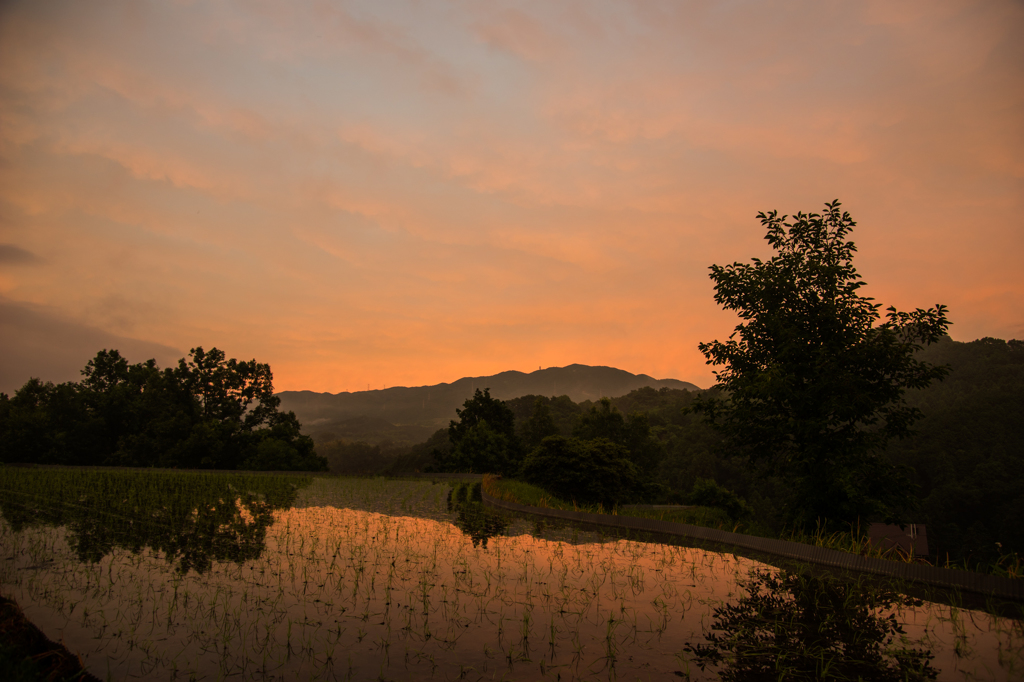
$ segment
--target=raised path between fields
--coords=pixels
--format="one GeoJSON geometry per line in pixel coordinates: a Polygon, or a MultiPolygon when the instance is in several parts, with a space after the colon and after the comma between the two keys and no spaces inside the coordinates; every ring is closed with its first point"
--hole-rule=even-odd
{"type": "Polygon", "coordinates": [[[765,538],[669,521],[535,507],[498,499],[481,490],[483,502],[488,506],[528,514],[577,522],[597,526],[688,538],[725,547],[736,547],[836,569],[866,573],[1001,599],[1024,602],[1024,580],[960,570],[936,567],[925,564],[899,562],[865,556],[789,541],[765,538]]]}

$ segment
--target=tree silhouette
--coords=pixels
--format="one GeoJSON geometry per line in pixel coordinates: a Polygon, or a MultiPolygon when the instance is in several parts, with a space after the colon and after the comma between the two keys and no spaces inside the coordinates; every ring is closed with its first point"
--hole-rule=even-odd
{"type": "Polygon", "coordinates": [[[710,267],[717,302],[742,320],[728,340],[699,344],[709,364],[724,367],[716,373],[720,395],[698,398],[690,409],[702,413],[725,432],[734,450],[787,479],[792,495],[787,504],[788,521],[813,525],[820,518],[837,525],[859,519],[877,518],[898,522],[913,500],[905,474],[880,453],[891,439],[906,437],[921,413],[904,402],[905,389],[924,387],[949,371],[914,358],[914,351],[943,337],[949,324],[945,306],[905,313],[889,307],[885,321],[879,324],[881,306],[859,292],[864,283],[852,263],[856,245],[846,238],[856,224],[837,201],[827,204],[824,215],[798,213],[789,224],[775,212],[759,214],[768,241],[777,254],[770,260],[710,267]]]}

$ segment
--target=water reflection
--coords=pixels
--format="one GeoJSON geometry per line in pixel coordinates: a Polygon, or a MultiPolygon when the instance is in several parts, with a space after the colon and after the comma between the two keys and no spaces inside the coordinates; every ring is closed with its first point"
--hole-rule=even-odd
{"type": "Polygon", "coordinates": [[[448,511],[456,515],[452,522],[465,534],[470,537],[474,547],[486,548],[489,539],[506,533],[510,525],[509,516],[483,506],[480,491],[480,482],[469,484],[456,484],[449,493],[447,504],[448,511]]]}
{"type": "Polygon", "coordinates": [[[300,486],[309,484],[310,479],[256,475],[221,475],[171,472],[67,471],[52,472],[43,479],[38,472],[5,470],[0,493],[0,513],[15,533],[34,526],[66,527],[68,541],[79,561],[97,563],[116,549],[126,549],[137,555],[144,547],[161,552],[179,573],[207,572],[214,561],[244,562],[259,557],[264,549],[268,527],[274,522],[273,511],[290,507],[300,486]]]}
{"type": "MultiPolygon", "coordinates": [[[[823,677],[928,679],[938,667],[947,679],[1020,679],[1020,667],[1005,653],[1024,650],[1019,625],[961,611],[956,621],[898,595],[791,575],[747,558],[693,548],[606,538],[571,526],[520,518],[472,520],[476,510],[472,488],[449,496],[449,486],[426,482],[316,478],[289,507],[272,510],[263,553],[244,562],[213,560],[208,570],[180,572],[158,551],[119,544],[97,563],[78,562],[79,540],[70,525],[34,524],[24,514],[16,531],[7,515],[0,522],[0,585],[50,637],[82,656],[88,670],[111,679],[186,679],[492,680],[779,679],[771,663],[781,659],[791,680],[823,677]]],[[[226,504],[208,511],[228,538],[235,514],[226,504]]],[[[234,500],[239,517],[254,526],[237,484],[217,499],[234,500]]],[[[254,503],[274,506],[274,492],[266,490],[254,503]]],[[[188,518],[208,518],[198,505],[191,505],[188,518]]]]}
{"type": "Polygon", "coordinates": [[[931,664],[933,655],[927,648],[908,646],[898,614],[902,607],[922,607],[923,602],[882,588],[787,572],[756,569],[741,584],[745,594],[738,602],[714,608],[714,624],[703,634],[708,644],[686,645],[701,670],[714,668],[723,680],[739,681],[772,679],[807,680],[833,679],[898,681],[936,679],[938,672],[931,664]]]}

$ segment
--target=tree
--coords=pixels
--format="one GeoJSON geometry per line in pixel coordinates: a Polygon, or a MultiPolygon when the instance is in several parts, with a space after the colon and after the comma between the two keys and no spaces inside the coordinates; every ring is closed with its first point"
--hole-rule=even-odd
{"type": "Polygon", "coordinates": [[[83,451],[88,449],[85,436],[91,426],[78,386],[73,383],[55,384],[32,378],[10,398],[0,392],[0,462],[31,462],[45,464],[75,465],[89,463],[83,460],[83,451]]]}
{"type": "Polygon", "coordinates": [[[451,448],[449,452],[434,450],[438,470],[448,472],[514,474],[522,461],[522,448],[515,431],[515,418],[513,413],[502,401],[490,397],[489,389],[477,390],[473,398],[466,400],[463,409],[456,409],[459,421],[451,420],[448,431],[451,448]]]}
{"type": "Polygon", "coordinates": [[[324,470],[327,461],[313,453],[313,441],[303,434],[294,412],[279,412],[280,399],[274,395],[270,365],[226,359],[224,353],[215,348],[206,353],[201,347],[190,350],[190,360],[181,359],[177,367],[160,370],[154,360],[132,366],[115,350],[102,350],[84,368],[82,382],[56,385],[32,379],[10,399],[0,393],[0,461],[119,466],[153,466],[183,468],[324,470]]]}
{"type": "Polygon", "coordinates": [[[605,438],[585,440],[554,435],[545,438],[539,447],[526,456],[522,468],[522,477],[528,482],[538,485],[559,498],[589,504],[598,503],[608,509],[635,496],[640,488],[640,471],[629,459],[629,454],[626,448],[605,438]]]}
{"type": "Polygon", "coordinates": [[[559,434],[559,430],[551,415],[550,409],[544,398],[537,396],[534,401],[532,414],[523,424],[521,429],[523,442],[527,448],[536,448],[546,437],[559,434]]]}
{"type": "Polygon", "coordinates": [[[742,319],[729,339],[698,345],[710,364],[723,367],[716,375],[721,397],[702,397],[691,406],[723,430],[733,448],[788,480],[792,494],[784,508],[789,522],[813,524],[818,518],[834,524],[877,518],[899,522],[913,500],[905,474],[880,453],[889,441],[908,436],[921,411],[906,405],[904,390],[923,387],[945,376],[949,368],[915,360],[914,351],[943,337],[949,325],[944,305],[907,313],[888,307],[885,321],[880,323],[880,306],[858,292],[864,284],[852,263],[856,245],[847,239],[855,223],[836,201],[827,204],[824,215],[798,213],[790,224],[775,211],[758,215],[767,232],[766,239],[777,254],[770,260],[710,267],[716,302],[742,319]]]}
{"type": "Polygon", "coordinates": [[[168,371],[178,389],[189,395],[198,413],[185,458],[199,468],[296,469],[326,470],[326,460],[313,455],[313,441],[301,433],[301,427],[293,412],[279,412],[280,398],[273,394],[273,376],[269,364],[225,358],[225,353],[216,348],[206,351],[201,347],[190,349],[190,360],[180,359],[177,368],[168,371]]]}
{"type": "Polygon", "coordinates": [[[695,483],[688,497],[689,504],[722,509],[734,520],[738,520],[750,514],[751,510],[745,501],[730,490],[719,485],[714,479],[698,478],[695,483]]]}
{"type": "Polygon", "coordinates": [[[626,417],[614,406],[609,398],[605,397],[582,414],[573,431],[573,437],[585,440],[604,438],[625,448],[628,459],[634,463],[645,476],[652,476],[664,453],[660,443],[652,436],[648,416],[641,412],[635,412],[626,417]]]}
{"type": "Polygon", "coordinates": [[[273,377],[269,364],[259,363],[255,360],[241,362],[233,358],[227,360],[224,352],[214,347],[207,353],[201,346],[190,350],[190,360],[181,359],[175,372],[181,385],[192,394],[201,406],[203,418],[236,423],[248,430],[265,426],[272,421],[280,403],[280,398],[273,396],[273,377]]]}
{"type": "Polygon", "coordinates": [[[511,439],[515,438],[515,417],[511,410],[500,400],[490,397],[489,388],[482,390],[476,389],[473,398],[465,400],[463,408],[455,410],[459,421],[451,420],[449,428],[449,436],[453,445],[457,446],[467,432],[481,422],[486,422],[492,430],[511,439]]]}

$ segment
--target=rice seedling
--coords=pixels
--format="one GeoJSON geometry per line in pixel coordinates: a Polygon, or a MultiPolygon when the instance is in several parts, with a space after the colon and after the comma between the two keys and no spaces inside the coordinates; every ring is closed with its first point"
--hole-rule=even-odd
{"type": "MultiPolygon", "coordinates": [[[[875,586],[853,583],[811,589],[809,580],[742,557],[690,548],[610,538],[576,528],[500,515],[475,504],[473,486],[404,481],[132,472],[0,471],[0,585],[49,636],[81,654],[88,669],[111,679],[223,679],[234,675],[250,679],[652,679],[675,675],[712,679],[720,672],[709,659],[695,659],[694,646],[713,647],[720,609],[741,608],[759,576],[765,577],[756,594],[777,605],[794,601],[793,588],[831,624],[895,622],[901,629],[876,650],[882,662],[917,661],[913,652],[928,651],[934,669],[965,671],[982,679],[1010,679],[1020,671],[1021,621],[932,604],[881,599],[875,586]]],[[[834,649],[818,646],[819,674],[841,669],[834,649]]],[[[775,623],[790,623],[780,605],[775,623]]]]}

